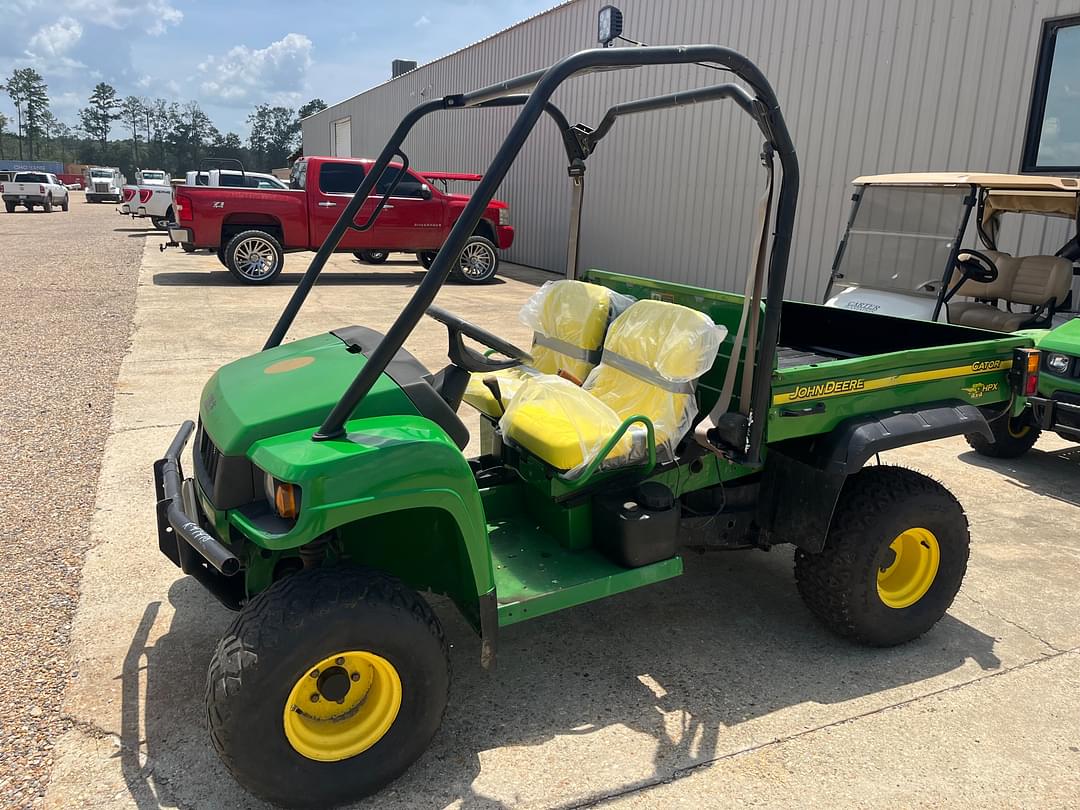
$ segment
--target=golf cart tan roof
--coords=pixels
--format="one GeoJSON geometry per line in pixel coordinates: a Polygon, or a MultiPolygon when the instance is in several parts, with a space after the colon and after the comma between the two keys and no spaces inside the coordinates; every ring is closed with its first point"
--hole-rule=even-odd
{"type": "Polygon", "coordinates": [[[985,190],[982,221],[987,223],[1001,213],[1026,213],[1066,217],[1076,220],[1080,203],[1080,179],[1073,177],[964,172],[924,172],[920,173],[901,173],[861,176],[852,181],[854,185],[929,186],[950,186],[973,185],[985,190]]]}
{"type": "Polygon", "coordinates": [[[1059,191],[1070,192],[1075,195],[1080,191],[1080,178],[1072,177],[1056,177],[1036,175],[1019,175],[996,173],[957,172],[924,172],[920,173],[899,173],[862,176],[852,180],[854,185],[898,185],[943,186],[974,185],[990,190],[1059,191]]]}

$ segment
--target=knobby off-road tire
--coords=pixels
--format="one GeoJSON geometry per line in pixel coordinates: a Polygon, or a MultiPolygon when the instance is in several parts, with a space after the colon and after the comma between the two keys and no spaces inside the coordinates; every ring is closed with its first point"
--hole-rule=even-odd
{"type": "Polygon", "coordinates": [[[225,249],[226,266],[234,277],[247,284],[268,284],[273,282],[281,272],[284,261],[284,252],[278,240],[271,234],[263,230],[253,229],[240,232],[230,239],[225,249]]]}
{"type": "MultiPolygon", "coordinates": [[[[279,805],[294,807],[327,807],[374,793],[398,777],[424,752],[439,726],[448,700],[450,677],[448,646],[437,618],[419,595],[395,578],[372,569],[319,569],[297,573],[275,584],[246,605],[217,647],[209,668],[206,696],[208,723],[214,747],[237,780],[251,792],[279,805]],[[320,761],[300,752],[286,732],[287,723],[308,722],[304,712],[286,714],[287,707],[336,709],[327,699],[310,703],[306,692],[296,699],[296,688],[324,690],[319,678],[338,677],[334,666],[366,654],[399,677],[400,706],[386,731],[366,749],[336,761],[320,761]]],[[[362,695],[346,695],[357,707],[340,722],[357,722],[380,701],[377,676],[368,682],[353,674],[357,689],[368,689],[362,695]]],[[[332,735],[341,724],[323,720],[323,725],[332,735]]]]}
{"type": "Polygon", "coordinates": [[[989,422],[994,441],[989,441],[979,434],[970,434],[965,437],[970,447],[980,455],[996,458],[1016,458],[1030,450],[1041,435],[1041,429],[1034,423],[1030,410],[1025,410],[1018,418],[1005,415],[989,422]]]}
{"type": "Polygon", "coordinates": [[[884,647],[905,643],[927,632],[947,611],[960,587],[966,570],[970,540],[967,520],[961,505],[946,488],[924,475],[908,469],[881,465],[867,468],[850,477],[843,488],[823,550],[816,555],[799,550],[795,556],[795,573],[798,589],[807,606],[829,629],[841,636],[866,645],[884,647]],[[922,594],[917,583],[899,598],[893,581],[886,579],[923,554],[928,560],[935,546],[937,553],[936,570],[922,580],[929,583],[922,594]],[[908,549],[898,556],[895,549],[908,549]]]}

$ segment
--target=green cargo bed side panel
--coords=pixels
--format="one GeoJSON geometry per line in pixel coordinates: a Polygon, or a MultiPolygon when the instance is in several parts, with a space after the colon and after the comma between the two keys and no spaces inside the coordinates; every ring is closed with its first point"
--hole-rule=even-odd
{"type": "Polygon", "coordinates": [[[1030,338],[1023,336],[990,337],[986,341],[904,350],[885,354],[834,360],[826,363],[776,370],[773,374],[773,397],[768,419],[768,438],[770,442],[831,432],[844,419],[893,409],[950,401],[989,407],[1011,399],[1008,377],[1013,348],[1030,345],[1030,338]]]}

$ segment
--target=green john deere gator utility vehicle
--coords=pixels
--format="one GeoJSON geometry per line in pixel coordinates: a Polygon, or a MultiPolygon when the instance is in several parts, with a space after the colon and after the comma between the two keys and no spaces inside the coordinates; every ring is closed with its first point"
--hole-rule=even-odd
{"type": "Polygon", "coordinates": [[[261,352],[221,367],[203,389],[198,428],[187,421],[156,467],[160,550],[238,614],[210,663],[206,701],[211,738],[227,767],[248,790],[282,805],[328,805],[375,792],[411,766],[435,735],[447,704],[449,670],[447,641],[420,591],[446,594],[481,636],[484,663],[494,661],[498,636],[507,626],[677,576],[683,571],[676,540],[689,523],[696,526],[694,545],[723,549],[796,545],[795,578],[807,605],[831,630],[860,643],[887,647],[926,633],[950,606],[965,573],[970,535],[962,507],[943,486],[909,469],[865,463],[881,450],[953,435],[987,432],[985,405],[1018,412],[1038,359],[1030,338],[782,300],[799,181],[797,158],[773,89],[751,60],[723,46],[695,45],[586,49],[542,70],[472,92],[424,102],[404,117],[317,255],[261,352]],[[624,116],[721,99],[732,100],[761,129],[764,191],[757,221],[755,260],[743,295],[594,270],[577,276],[577,237],[587,159],[624,116]],[[520,105],[520,112],[467,207],[412,297],[385,335],[357,325],[283,344],[281,340],[332,251],[391,161],[408,166],[401,144],[416,121],[432,112],[520,105]],[[530,353],[431,305],[462,246],[533,128],[544,115],[559,127],[573,187],[567,278],[542,289],[529,305],[538,325],[530,353]],[[595,128],[570,124],[550,99],[562,82],[595,71],[673,64],[725,68],[741,80],[615,105],[595,128]],[[402,347],[425,312],[448,327],[450,364],[432,374],[402,347]],[[468,432],[456,413],[463,400],[483,411],[482,456],[465,458],[468,432]],[[194,478],[184,478],[180,455],[194,430],[194,478]],[[782,168],[770,241],[774,159],[782,168]],[[481,355],[465,337],[495,350],[481,355]]]}

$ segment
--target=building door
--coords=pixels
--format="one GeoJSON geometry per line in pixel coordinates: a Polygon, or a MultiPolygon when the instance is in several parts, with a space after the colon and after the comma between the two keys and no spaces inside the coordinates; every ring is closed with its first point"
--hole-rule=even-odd
{"type": "Polygon", "coordinates": [[[331,148],[332,156],[339,157],[351,157],[351,118],[346,118],[331,122],[331,148]]]}

